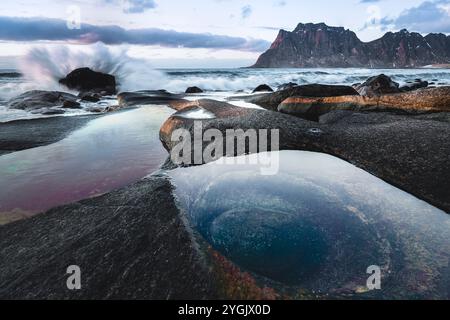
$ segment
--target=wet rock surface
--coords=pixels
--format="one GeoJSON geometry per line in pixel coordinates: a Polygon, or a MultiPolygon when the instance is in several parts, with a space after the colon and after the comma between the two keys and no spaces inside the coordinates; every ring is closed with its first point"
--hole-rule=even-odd
{"type": "Polygon", "coordinates": [[[140,105],[150,104],[161,105],[165,105],[182,100],[185,95],[176,95],[168,92],[164,90],[147,90],[149,91],[126,92],[122,92],[117,96],[119,103],[120,107],[130,107],[140,105]]]}
{"type": "Polygon", "coordinates": [[[94,103],[99,102],[101,97],[99,94],[95,93],[91,93],[87,92],[89,93],[81,93],[77,96],[83,101],[92,102],[94,103]]]}
{"type": "Polygon", "coordinates": [[[80,103],[75,101],[64,101],[63,106],[62,104],[62,108],[69,109],[80,109],[82,108],[80,103]]]}
{"type": "Polygon", "coordinates": [[[288,98],[293,96],[316,97],[322,97],[354,95],[358,95],[358,92],[353,88],[349,86],[326,85],[314,84],[306,85],[292,87],[287,89],[264,95],[257,96],[248,98],[247,101],[255,104],[269,110],[277,110],[279,104],[288,98]]]}
{"type": "Polygon", "coordinates": [[[185,93],[188,94],[194,94],[201,93],[205,92],[200,88],[195,86],[191,87],[190,87],[186,89],[185,93]]]}
{"type": "Polygon", "coordinates": [[[277,88],[277,91],[279,91],[293,88],[294,87],[298,86],[298,84],[293,82],[287,82],[289,83],[285,83],[281,85],[277,88]]]}
{"type": "Polygon", "coordinates": [[[62,92],[54,91],[50,91],[32,90],[24,93],[12,99],[7,103],[7,107],[13,109],[19,109],[29,111],[48,108],[53,107],[60,107],[66,104],[76,104],[77,97],[71,94],[62,92]]]}
{"type": "MultiPolygon", "coordinates": [[[[211,114],[216,118],[220,120],[225,119],[235,119],[235,120],[253,115],[253,110],[249,109],[246,109],[234,106],[227,103],[208,99],[203,99],[195,101],[189,101],[182,103],[176,105],[178,112],[172,115],[162,126],[160,130],[160,139],[166,149],[171,150],[177,143],[177,141],[172,141],[171,136],[173,131],[182,128],[191,129],[195,121],[201,120],[194,117],[185,117],[184,114],[188,111],[201,109],[211,114]]],[[[245,118],[241,123],[235,122],[236,127],[240,125],[242,129],[247,128],[245,118]]]]}
{"type": "Polygon", "coordinates": [[[0,244],[1,252],[0,273],[0,298],[5,299],[201,299],[208,298],[213,299],[218,297],[216,284],[177,208],[171,192],[172,188],[167,178],[159,176],[152,176],[124,189],[96,198],[79,202],[75,204],[53,209],[37,217],[13,223],[0,227],[0,244]],[[67,268],[71,265],[78,265],[82,271],[82,289],[73,291],[67,289],[67,268]]]}
{"type": "Polygon", "coordinates": [[[70,89],[75,90],[82,92],[96,92],[102,95],[111,95],[116,94],[116,78],[112,75],[94,71],[88,68],[80,68],[72,71],[64,78],[59,81],[60,84],[64,85],[70,89]]]}
{"type": "Polygon", "coordinates": [[[369,78],[365,83],[358,85],[355,88],[361,96],[369,96],[369,97],[382,95],[387,94],[398,93],[402,91],[399,88],[399,84],[395,82],[389,77],[383,74],[369,78]]]}
{"type": "Polygon", "coordinates": [[[0,155],[8,153],[46,145],[59,141],[75,130],[81,127],[99,116],[95,115],[89,115],[85,116],[57,117],[26,120],[18,120],[5,123],[0,123],[0,155]]]}
{"type": "Polygon", "coordinates": [[[431,120],[426,120],[414,117],[389,114],[363,113],[365,114],[355,113],[335,123],[333,127],[335,139],[329,140],[329,144],[326,149],[330,149],[329,153],[334,154],[358,166],[400,188],[450,213],[450,178],[449,167],[444,154],[450,150],[450,144],[446,136],[450,135],[450,126],[446,122],[431,120]]]}
{"type": "Polygon", "coordinates": [[[41,109],[30,112],[33,114],[39,114],[48,116],[49,115],[60,115],[65,114],[65,110],[61,109],[43,108],[45,109],[41,109]]]}
{"type": "Polygon", "coordinates": [[[325,97],[321,98],[297,97],[290,97],[283,101],[278,107],[278,111],[288,114],[314,120],[323,115],[331,111],[338,110],[363,111],[376,111],[380,112],[385,111],[414,114],[432,112],[446,112],[450,111],[450,87],[441,87],[437,88],[428,88],[402,93],[368,97],[360,96],[325,97]]]}
{"type": "Polygon", "coordinates": [[[273,92],[274,90],[269,86],[265,84],[261,84],[263,85],[260,85],[253,90],[253,93],[260,92],[273,92]]]}
{"type": "Polygon", "coordinates": [[[409,91],[417,90],[418,89],[425,88],[429,86],[429,82],[425,81],[423,81],[420,79],[416,79],[416,81],[412,83],[409,83],[401,87],[400,86],[400,90],[404,92],[409,91]]]}

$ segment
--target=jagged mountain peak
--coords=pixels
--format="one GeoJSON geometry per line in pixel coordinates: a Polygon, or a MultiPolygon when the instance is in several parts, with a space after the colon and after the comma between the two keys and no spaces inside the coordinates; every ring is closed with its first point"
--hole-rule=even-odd
{"type": "Polygon", "coordinates": [[[340,27],[329,26],[323,23],[299,23],[293,31],[281,30],[269,50],[260,56],[254,67],[355,67],[404,68],[417,67],[434,64],[450,64],[450,37],[443,34],[430,34],[424,37],[419,33],[403,29],[397,32],[387,32],[382,38],[366,43],[361,41],[353,31],[340,27]]]}
{"type": "Polygon", "coordinates": [[[339,32],[346,31],[344,27],[340,27],[330,26],[324,23],[310,23],[302,24],[304,23],[299,23],[295,29],[291,32],[295,33],[311,31],[324,31],[328,32],[339,31],[339,32]]]}

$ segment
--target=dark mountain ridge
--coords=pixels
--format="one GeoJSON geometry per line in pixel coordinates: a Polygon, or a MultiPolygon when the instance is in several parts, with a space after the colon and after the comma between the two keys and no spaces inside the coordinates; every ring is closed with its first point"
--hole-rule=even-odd
{"type": "Polygon", "coordinates": [[[424,36],[415,32],[409,32],[405,29],[398,32],[388,32],[382,37],[370,42],[362,42],[353,31],[340,27],[330,27],[324,23],[314,24],[310,23],[304,24],[300,23],[292,32],[281,30],[269,49],[259,57],[258,61],[251,67],[258,68],[315,67],[356,67],[379,68],[412,68],[438,64],[450,64],[450,36],[441,33],[437,34],[433,33],[424,36]]]}

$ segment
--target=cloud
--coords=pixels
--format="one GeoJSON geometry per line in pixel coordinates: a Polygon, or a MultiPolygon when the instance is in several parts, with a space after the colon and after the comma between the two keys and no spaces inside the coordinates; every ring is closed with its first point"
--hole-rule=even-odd
{"type": "Polygon", "coordinates": [[[360,0],[360,3],[376,3],[382,1],[380,0],[360,0]]]}
{"type": "Polygon", "coordinates": [[[435,1],[425,1],[418,6],[403,11],[399,16],[394,18],[384,17],[379,23],[383,30],[391,28],[400,29],[408,29],[409,31],[413,31],[426,33],[435,32],[450,33],[450,14],[447,6],[450,4],[450,0],[437,0],[435,1]]]}
{"type": "Polygon", "coordinates": [[[251,16],[253,10],[251,6],[249,5],[247,5],[241,8],[241,17],[244,19],[246,19],[251,16]]]}
{"type": "Polygon", "coordinates": [[[285,27],[280,27],[264,26],[255,26],[254,28],[266,30],[278,31],[282,29],[288,29],[285,27]]]}
{"type": "Polygon", "coordinates": [[[218,49],[227,49],[254,52],[261,52],[267,49],[270,45],[269,41],[258,39],[251,39],[206,33],[192,33],[154,28],[138,29],[125,29],[118,26],[98,26],[86,24],[82,24],[80,29],[68,29],[65,20],[40,18],[26,18],[4,17],[0,17],[0,40],[13,41],[36,41],[40,40],[49,41],[70,41],[78,43],[87,44],[98,42],[102,42],[109,45],[127,44],[140,45],[158,45],[164,47],[177,48],[175,47],[218,49]]]}
{"type": "Polygon", "coordinates": [[[118,5],[122,6],[122,11],[125,13],[135,14],[136,13],[142,13],[147,10],[149,9],[153,9],[157,6],[154,0],[104,0],[104,2],[111,4],[118,5]]]}
{"type": "Polygon", "coordinates": [[[148,9],[152,9],[156,7],[156,3],[152,0],[128,0],[124,2],[126,3],[124,10],[125,13],[141,13],[148,9]]]}

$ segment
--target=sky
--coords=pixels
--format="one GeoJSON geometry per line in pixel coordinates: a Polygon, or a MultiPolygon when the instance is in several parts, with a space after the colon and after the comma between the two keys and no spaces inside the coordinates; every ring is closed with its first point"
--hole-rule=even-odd
{"type": "Polygon", "coordinates": [[[331,26],[342,26],[356,32],[359,38],[364,41],[374,40],[388,31],[397,31],[404,28],[425,34],[432,32],[450,33],[450,0],[274,0],[74,0],[2,0],[0,6],[0,65],[12,57],[23,55],[32,47],[41,46],[50,47],[64,45],[81,50],[96,42],[102,42],[110,47],[125,49],[132,57],[148,59],[157,67],[238,67],[253,64],[259,55],[267,49],[278,34],[279,29],[293,30],[298,23],[323,22],[331,26]]]}

